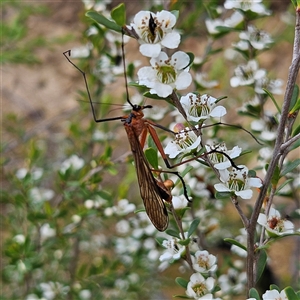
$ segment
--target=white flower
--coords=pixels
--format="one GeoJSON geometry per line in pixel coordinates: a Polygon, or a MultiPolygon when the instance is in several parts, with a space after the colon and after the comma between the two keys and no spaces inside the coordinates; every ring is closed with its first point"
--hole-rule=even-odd
{"type": "Polygon", "coordinates": [[[120,220],[120,221],[116,223],[116,230],[118,233],[123,235],[128,234],[128,233],[130,229],[130,225],[128,221],[126,220],[120,220]]]}
{"type": "Polygon", "coordinates": [[[165,149],[165,153],[169,155],[170,158],[175,158],[178,154],[183,153],[188,153],[195,149],[200,145],[201,141],[201,136],[198,136],[192,131],[188,128],[184,128],[186,129],[180,131],[177,133],[175,133],[175,137],[174,141],[170,141],[167,145],[165,149]]]}
{"type": "Polygon", "coordinates": [[[93,47],[92,43],[87,43],[86,45],[72,48],[71,51],[71,58],[87,58],[90,54],[93,47]]]}
{"type": "Polygon", "coordinates": [[[279,291],[278,291],[274,289],[275,290],[267,290],[262,296],[263,300],[288,300],[287,296],[284,290],[282,290],[279,294],[279,291]]]}
{"type": "MultiPolygon", "coordinates": [[[[235,240],[236,240],[241,244],[245,246],[246,246],[247,242],[247,233],[245,229],[246,228],[243,228],[239,230],[241,234],[241,235],[236,236],[235,240]]],[[[242,257],[246,257],[247,255],[247,251],[235,245],[232,245],[231,247],[231,251],[236,254],[242,257]]]]}
{"type": "Polygon", "coordinates": [[[81,290],[79,293],[79,298],[82,300],[86,300],[91,299],[92,295],[91,291],[87,289],[83,289],[85,290],[81,290]]]}
{"type": "Polygon", "coordinates": [[[267,232],[270,236],[278,236],[286,234],[293,233],[294,231],[294,227],[293,223],[287,220],[282,219],[278,210],[271,208],[268,217],[264,214],[260,213],[259,216],[257,223],[265,227],[267,232]]]}
{"type": "Polygon", "coordinates": [[[181,97],[180,102],[187,115],[187,119],[191,121],[198,122],[201,120],[205,120],[209,117],[220,118],[226,114],[226,109],[222,106],[216,106],[216,101],[217,99],[207,94],[201,95],[199,94],[189,93],[186,95],[181,97]]]}
{"type": "Polygon", "coordinates": [[[173,196],[172,199],[172,203],[175,210],[179,209],[183,209],[183,208],[187,207],[188,202],[185,196],[183,195],[179,195],[181,196],[173,196]]]}
{"type": "Polygon", "coordinates": [[[53,282],[51,281],[47,283],[40,283],[39,286],[42,291],[43,297],[44,297],[48,300],[57,299],[63,297],[65,297],[67,293],[68,293],[70,289],[68,286],[63,286],[61,283],[57,282],[53,282]]]}
{"type": "Polygon", "coordinates": [[[195,273],[191,275],[190,280],[188,284],[186,292],[187,296],[192,297],[195,299],[201,300],[208,299],[212,299],[212,294],[210,294],[210,290],[211,292],[214,286],[215,280],[215,279],[209,276],[206,280],[201,274],[197,273],[195,273]]]}
{"type": "Polygon", "coordinates": [[[215,272],[217,268],[217,263],[216,265],[217,260],[216,256],[213,255],[208,253],[208,251],[204,250],[205,251],[201,251],[200,250],[195,253],[195,256],[192,256],[193,264],[193,269],[198,272],[202,273],[215,272]]]}
{"type": "MultiPolygon", "coordinates": [[[[217,80],[213,80],[209,81],[207,79],[207,74],[202,72],[202,73],[197,72],[194,77],[194,79],[197,83],[198,84],[203,88],[208,89],[213,88],[218,86],[219,82],[217,80]]],[[[195,64],[195,60],[194,58],[194,62],[195,64]]]]}
{"type": "Polygon", "coordinates": [[[230,161],[226,156],[219,152],[223,152],[231,158],[231,159],[235,158],[239,156],[242,150],[243,149],[237,146],[230,150],[227,150],[225,143],[221,143],[223,144],[211,145],[205,145],[205,147],[208,153],[213,152],[208,155],[211,161],[214,165],[215,168],[219,170],[223,170],[231,166],[231,162],[230,161]],[[218,152],[214,152],[214,150],[217,150],[218,152]]]}
{"type": "Polygon", "coordinates": [[[169,238],[171,239],[165,240],[163,241],[162,246],[166,248],[167,249],[159,258],[159,259],[161,262],[166,261],[170,261],[177,260],[181,258],[181,254],[185,251],[185,247],[179,244],[177,239],[173,238],[169,238]]]}
{"type": "Polygon", "coordinates": [[[25,243],[26,238],[23,234],[19,234],[15,236],[14,235],[13,240],[19,244],[20,244],[20,245],[25,243]]]}
{"type": "Polygon", "coordinates": [[[263,4],[261,4],[262,0],[254,0],[256,1],[250,0],[242,0],[244,1],[238,0],[226,0],[224,4],[225,9],[239,9],[246,12],[249,11],[255,12],[256,13],[260,15],[269,15],[270,13],[271,12],[267,10],[263,4]]]}
{"type": "Polygon", "coordinates": [[[45,240],[51,237],[55,236],[56,232],[56,230],[50,227],[51,226],[47,223],[46,223],[42,225],[40,229],[40,233],[42,241],[43,240],[45,240]]]}
{"type": "MultiPolygon", "coordinates": [[[[222,296],[230,293],[241,293],[245,290],[245,286],[247,282],[247,279],[246,272],[241,272],[242,268],[241,266],[237,266],[234,268],[230,268],[227,270],[227,274],[223,274],[218,278],[218,282],[220,286],[222,292],[222,296]]],[[[236,265],[236,262],[234,262],[234,265],[236,265]]]]}
{"type": "Polygon", "coordinates": [[[283,84],[283,80],[279,79],[271,80],[269,78],[265,77],[255,82],[255,87],[254,89],[256,93],[261,94],[266,94],[266,92],[262,89],[265,89],[269,91],[270,93],[279,95],[283,93],[282,88],[283,84]]]}
{"type": "Polygon", "coordinates": [[[238,170],[233,167],[230,173],[227,169],[220,172],[220,178],[223,183],[219,183],[214,185],[215,189],[219,192],[234,192],[235,194],[243,199],[250,199],[253,194],[251,187],[256,187],[258,188],[262,186],[262,181],[258,178],[252,178],[248,177],[248,168],[243,165],[239,165],[238,168],[242,168],[238,170]]]}
{"type": "Polygon", "coordinates": [[[249,43],[254,49],[261,50],[267,48],[269,48],[270,44],[274,42],[273,41],[270,36],[266,32],[258,30],[255,26],[251,25],[248,25],[247,31],[244,31],[239,34],[239,38],[242,40],[246,41],[249,47],[249,43]]]}
{"type": "Polygon", "coordinates": [[[217,26],[219,26],[231,28],[235,28],[236,27],[243,21],[244,17],[239,11],[235,11],[230,17],[230,18],[224,20],[218,19],[206,19],[205,22],[208,32],[212,35],[215,35],[221,33],[217,26]]]}
{"type": "Polygon", "coordinates": [[[131,203],[126,199],[122,199],[118,201],[117,206],[115,206],[114,205],[113,210],[116,214],[121,216],[129,214],[129,213],[134,211],[136,208],[135,204],[131,203]]]}
{"type": "Polygon", "coordinates": [[[29,196],[31,199],[33,204],[36,204],[51,200],[54,197],[55,193],[53,190],[49,189],[35,187],[29,190],[29,196]]]}
{"type": "Polygon", "coordinates": [[[141,44],[139,49],[141,53],[145,56],[150,57],[155,57],[159,56],[162,47],[173,49],[177,48],[180,42],[180,37],[179,33],[175,32],[173,28],[176,22],[176,17],[171,13],[167,11],[163,10],[155,14],[149,11],[141,11],[135,15],[133,23],[131,25],[139,37],[139,43],[141,44]]]}
{"type": "Polygon", "coordinates": [[[280,115],[274,115],[270,112],[266,111],[265,112],[262,118],[263,119],[255,120],[251,123],[251,128],[253,131],[260,132],[260,138],[266,141],[271,141],[275,140],[277,136],[277,132],[278,122],[280,115]]]}
{"type": "Polygon", "coordinates": [[[265,77],[266,73],[267,72],[263,69],[258,69],[258,65],[257,61],[253,60],[249,60],[251,61],[248,61],[247,65],[240,65],[234,70],[235,76],[230,79],[230,83],[232,87],[242,86],[254,84],[256,81],[261,80],[265,77]]]}
{"type": "Polygon", "coordinates": [[[65,160],[61,165],[60,172],[62,173],[64,173],[70,168],[74,169],[72,170],[77,170],[81,169],[84,165],[84,160],[80,158],[76,155],[72,155],[72,156],[65,160]]]}
{"type": "Polygon", "coordinates": [[[192,80],[191,74],[188,71],[187,67],[190,61],[189,56],[185,52],[180,51],[176,52],[169,58],[165,52],[160,52],[157,58],[151,58],[150,63],[152,67],[142,67],[138,72],[139,84],[147,86],[150,90],[150,94],[156,94],[161,97],[166,97],[170,95],[173,91],[173,89],[182,90],[186,88],[191,84],[192,80]]]}

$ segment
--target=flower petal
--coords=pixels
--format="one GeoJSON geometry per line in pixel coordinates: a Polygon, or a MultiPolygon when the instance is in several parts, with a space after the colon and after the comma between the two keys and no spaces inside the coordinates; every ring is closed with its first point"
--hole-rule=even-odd
{"type": "Polygon", "coordinates": [[[253,194],[253,191],[250,189],[246,190],[238,191],[235,191],[235,193],[236,195],[241,197],[243,199],[251,199],[253,194]]]}
{"type": "Polygon", "coordinates": [[[141,46],[140,44],[139,50],[141,53],[143,55],[147,57],[156,57],[160,54],[161,50],[161,45],[159,44],[142,44],[141,46]]]}
{"type": "Polygon", "coordinates": [[[181,72],[183,73],[180,73],[176,80],[175,85],[176,89],[180,90],[185,89],[190,86],[190,85],[192,82],[192,77],[190,73],[186,72],[181,72]]]}
{"type": "Polygon", "coordinates": [[[218,183],[214,185],[214,188],[219,192],[230,192],[231,190],[225,186],[225,185],[221,183],[218,183]]]}
{"type": "Polygon", "coordinates": [[[177,48],[180,42],[180,34],[176,32],[169,32],[171,33],[167,33],[161,42],[161,45],[165,47],[170,49],[174,49],[177,48]]]}

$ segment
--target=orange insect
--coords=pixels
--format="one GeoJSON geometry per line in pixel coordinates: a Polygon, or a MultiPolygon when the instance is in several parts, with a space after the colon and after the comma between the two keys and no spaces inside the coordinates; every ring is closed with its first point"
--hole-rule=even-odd
{"type": "MultiPolygon", "coordinates": [[[[152,108],[151,105],[142,106],[132,104],[127,95],[127,102],[131,105],[132,109],[131,113],[127,115],[118,117],[103,119],[97,119],[91,98],[87,82],[85,73],[74,64],[69,58],[70,54],[70,50],[63,53],[66,58],[76,69],[80,71],[83,76],[87,90],[90,103],[94,119],[97,123],[115,120],[120,120],[123,122],[128,138],[135,163],[138,182],[140,190],[140,194],[144,204],[146,212],[153,225],[160,231],[163,231],[167,229],[169,220],[167,210],[164,201],[171,202],[172,197],[169,189],[163,183],[155,178],[152,173],[154,170],[150,166],[143,151],[144,146],[147,134],[149,132],[157,146],[164,159],[166,158],[163,148],[153,127],[154,126],[159,126],[144,118],[143,109],[152,108]]],[[[156,171],[159,172],[164,172],[176,174],[182,182],[185,196],[188,199],[186,188],[183,179],[177,172],[163,171],[156,171]]],[[[126,91],[128,96],[127,83],[127,78],[125,72],[126,91]]],[[[124,54],[123,57],[124,71],[125,69],[125,65],[124,54]]]]}

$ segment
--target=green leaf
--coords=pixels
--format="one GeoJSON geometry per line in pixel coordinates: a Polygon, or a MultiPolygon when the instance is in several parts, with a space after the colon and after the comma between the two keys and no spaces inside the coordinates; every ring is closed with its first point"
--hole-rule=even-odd
{"type": "Polygon", "coordinates": [[[117,24],[116,23],[109,20],[102,15],[96,12],[92,11],[88,11],[86,14],[86,16],[109,29],[116,31],[120,33],[122,33],[122,27],[117,24]]]}
{"type": "Polygon", "coordinates": [[[267,89],[263,89],[268,95],[271,99],[275,106],[279,114],[281,114],[281,110],[274,97],[267,89]]]}
{"type": "Polygon", "coordinates": [[[191,299],[191,298],[185,295],[174,295],[173,298],[177,298],[186,299],[191,299]]]}
{"type": "Polygon", "coordinates": [[[291,162],[284,166],[284,168],[281,173],[280,177],[282,177],[286,175],[295,169],[300,163],[300,159],[298,159],[294,160],[293,162],[291,162]]]}
{"type": "Polygon", "coordinates": [[[198,226],[200,222],[200,219],[196,218],[195,218],[191,224],[188,231],[188,237],[189,237],[194,233],[198,226]]]}
{"type": "Polygon", "coordinates": [[[277,186],[278,182],[280,178],[280,170],[277,164],[274,171],[274,172],[272,176],[271,183],[275,186],[277,186]]]}
{"type": "Polygon", "coordinates": [[[292,134],[292,138],[293,137],[299,133],[300,133],[300,123],[295,129],[292,134]]]}
{"type": "Polygon", "coordinates": [[[225,238],[224,241],[236,246],[246,251],[247,251],[247,248],[243,245],[237,241],[233,239],[229,238],[225,238]]]}
{"type": "Polygon", "coordinates": [[[166,231],[166,235],[167,233],[169,235],[177,238],[180,239],[180,237],[179,232],[172,229],[167,229],[166,231]]]}
{"type": "Polygon", "coordinates": [[[300,147],[300,139],[299,139],[291,145],[290,148],[291,151],[300,147]]]}
{"type": "Polygon", "coordinates": [[[112,19],[118,24],[118,25],[123,26],[126,24],[126,12],[124,3],[119,4],[119,5],[112,9],[111,14],[112,19]]]}
{"type": "Polygon", "coordinates": [[[289,114],[293,114],[296,111],[300,109],[300,98],[298,98],[299,96],[299,89],[298,85],[295,85],[291,99],[291,101],[289,109],[289,114]]]}
{"type": "Polygon", "coordinates": [[[178,276],[175,280],[176,283],[180,286],[186,289],[188,284],[188,281],[186,279],[179,277],[178,276]]]}
{"type": "Polygon", "coordinates": [[[276,285],[275,284],[271,284],[270,286],[270,290],[278,290],[276,291],[280,292],[280,288],[276,285]]]}
{"type": "Polygon", "coordinates": [[[289,300],[298,300],[300,299],[298,295],[295,292],[292,287],[289,286],[284,289],[284,290],[288,299],[289,300]]]}
{"type": "Polygon", "coordinates": [[[280,190],[281,190],[288,184],[293,181],[293,179],[289,179],[287,180],[276,189],[276,195],[279,195],[280,194],[280,190]]]}
{"type": "Polygon", "coordinates": [[[179,16],[179,11],[177,10],[172,10],[171,12],[176,18],[177,20],[179,16]]]}
{"type": "Polygon", "coordinates": [[[189,52],[185,53],[189,56],[190,60],[189,64],[182,69],[184,69],[191,65],[193,63],[195,56],[193,53],[189,52]]]}
{"type": "Polygon", "coordinates": [[[215,198],[218,199],[229,199],[231,196],[231,192],[216,192],[215,194],[215,198]]]}
{"type": "Polygon", "coordinates": [[[152,148],[149,148],[145,150],[145,155],[148,161],[155,170],[158,170],[158,157],[157,152],[156,150],[152,148]]]}
{"type": "Polygon", "coordinates": [[[189,245],[191,240],[189,238],[184,240],[179,240],[178,243],[179,244],[183,246],[188,246],[189,245]]]}
{"type": "MultiPolygon", "coordinates": [[[[144,93],[143,92],[143,96],[150,99],[160,100],[164,100],[167,98],[163,98],[159,96],[156,94],[152,94],[148,91],[144,93]]],[[[136,86],[140,87],[139,83],[138,85],[137,83],[136,86]]],[[[130,85],[131,87],[131,84],[130,85]]]]}
{"type": "MultiPolygon", "coordinates": [[[[194,168],[191,166],[189,166],[185,168],[183,172],[180,172],[180,174],[182,178],[192,170],[194,168]]],[[[177,185],[182,181],[178,178],[175,183],[174,185],[176,186],[177,185]]]]}
{"type": "Polygon", "coordinates": [[[249,297],[251,298],[255,298],[257,300],[261,300],[261,299],[258,292],[255,288],[251,288],[249,292],[249,297]]]}
{"type": "Polygon", "coordinates": [[[267,254],[265,250],[260,250],[260,254],[257,264],[257,274],[256,283],[259,280],[265,268],[267,260],[267,254]]]}
{"type": "Polygon", "coordinates": [[[155,239],[160,246],[162,246],[164,240],[166,240],[166,238],[162,237],[156,237],[155,239]]]}

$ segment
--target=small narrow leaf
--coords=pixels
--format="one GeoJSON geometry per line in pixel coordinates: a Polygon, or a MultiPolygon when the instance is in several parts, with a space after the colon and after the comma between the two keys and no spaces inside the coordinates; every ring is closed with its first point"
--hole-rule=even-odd
{"type": "Polygon", "coordinates": [[[270,286],[270,290],[278,290],[276,291],[280,292],[280,288],[276,285],[275,284],[271,284],[270,286]]]}
{"type": "Polygon", "coordinates": [[[119,5],[112,9],[111,14],[112,19],[118,24],[118,25],[123,26],[126,24],[126,12],[124,3],[119,4],[119,5]]]}
{"type": "Polygon", "coordinates": [[[298,98],[299,96],[299,89],[298,85],[295,85],[293,91],[293,93],[291,99],[289,110],[289,114],[291,114],[300,109],[300,98],[298,98]]]}
{"type": "Polygon", "coordinates": [[[298,300],[300,299],[295,292],[292,287],[289,286],[284,289],[284,290],[288,299],[289,300],[298,300]]]}
{"type": "Polygon", "coordinates": [[[178,276],[175,280],[176,283],[180,286],[186,289],[188,284],[188,281],[186,279],[179,277],[178,276]]]}
{"type": "Polygon", "coordinates": [[[200,222],[200,219],[196,218],[197,219],[194,219],[189,228],[188,233],[188,237],[189,237],[194,233],[198,226],[200,222]]]}
{"type": "Polygon", "coordinates": [[[189,245],[191,240],[189,238],[184,240],[179,240],[178,243],[179,244],[183,246],[188,246],[189,245]]]}
{"type": "Polygon", "coordinates": [[[278,166],[279,165],[276,165],[271,181],[271,183],[275,186],[277,186],[278,182],[280,178],[280,170],[278,166]]]}
{"type": "Polygon", "coordinates": [[[293,137],[299,133],[300,133],[300,123],[295,129],[292,134],[292,138],[293,137]]]}
{"type": "Polygon", "coordinates": [[[179,16],[179,11],[177,10],[172,10],[171,12],[176,18],[177,20],[179,16]]]}
{"type": "Polygon", "coordinates": [[[288,184],[294,180],[295,179],[289,179],[287,180],[277,188],[276,193],[276,195],[280,194],[280,190],[281,190],[288,184]]]}
{"type": "Polygon", "coordinates": [[[237,241],[233,239],[229,238],[225,238],[224,241],[236,246],[246,251],[247,251],[247,248],[243,245],[237,241]]]}
{"type": "Polygon", "coordinates": [[[276,108],[279,114],[281,114],[281,110],[274,97],[273,94],[266,89],[263,88],[263,89],[266,93],[270,97],[276,108]]]}
{"type": "Polygon", "coordinates": [[[300,97],[295,104],[289,112],[290,116],[291,115],[300,109],[300,97]]]}
{"type": "Polygon", "coordinates": [[[300,163],[300,159],[297,159],[292,162],[287,164],[282,171],[280,175],[280,177],[282,177],[294,170],[300,163]]]}
{"type": "Polygon", "coordinates": [[[148,161],[155,170],[158,170],[158,157],[157,152],[156,150],[152,148],[149,148],[145,150],[145,155],[148,161]]]}
{"type": "Polygon", "coordinates": [[[162,237],[156,237],[155,239],[160,246],[162,246],[164,240],[166,240],[166,238],[162,237]]]}
{"type": "Polygon", "coordinates": [[[231,192],[216,192],[215,194],[215,198],[218,199],[229,199],[231,196],[231,192]]]}
{"type": "Polygon", "coordinates": [[[260,250],[260,254],[257,265],[257,274],[256,283],[259,280],[265,268],[267,260],[267,254],[265,250],[260,250]]]}
{"type": "Polygon", "coordinates": [[[255,298],[257,300],[261,300],[261,299],[258,292],[255,288],[251,288],[249,292],[250,299],[251,298],[255,298]]]}
{"type": "Polygon", "coordinates": [[[109,29],[116,31],[120,33],[122,33],[122,27],[117,24],[116,23],[109,20],[102,15],[96,12],[92,11],[88,11],[86,14],[86,16],[109,29]]]}
{"type": "Polygon", "coordinates": [[[183,68],[184,69],[188,67],[193,63],[195,56],[193,53],[189,52],[185,53],[188,54],[188,55],[190,59],[190,61],[188,65],[183,68]]]}
{"type": "Polygon", "coordinates": [[[177,298],[186,299],[191,299],[191,298],[185,295],[174,295],[173,298],[177,298]]]}
{"type": "Polygon", "coordinates": [[[180,239],[180,237],[179,232],[171,229],[167,229],[166,231],[167,232],[165,233],[169,235],[177,238],[180,239]]]}

